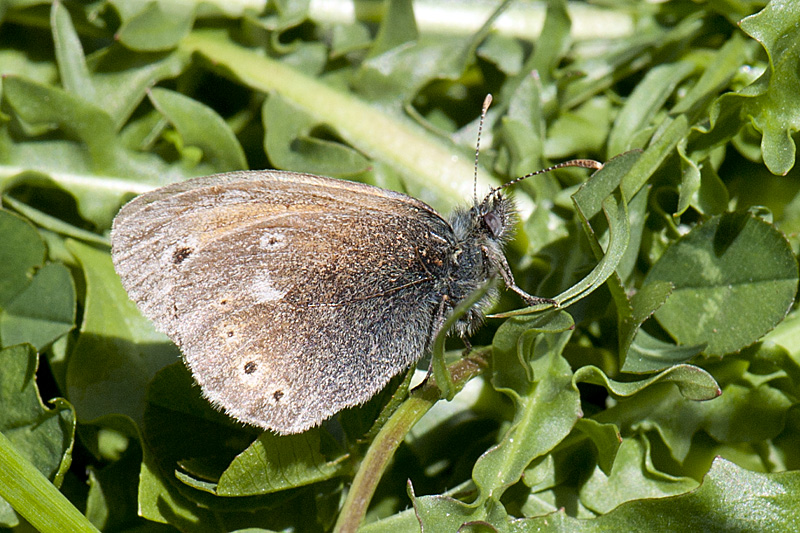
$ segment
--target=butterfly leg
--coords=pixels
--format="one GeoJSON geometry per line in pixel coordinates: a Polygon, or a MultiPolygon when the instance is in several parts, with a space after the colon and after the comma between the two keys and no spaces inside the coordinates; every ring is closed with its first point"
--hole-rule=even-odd
{"type": "Polygon", "coordinates": [[[466,335],[461,335],[460,338],[464,345],[464,349],[462,352],[462,357],[465,357],[472,351],[473,347],[469,339],[466,335]]]}
{"type": "Polygon", "coordinates": [[[502,253],[498,254],[494,253],[486,247],[483,247],[483,253],[489,258],[489,262],[498,266],[498,270],[502,278],[507,289],[511,290],[517,294],[529,305],[550,304],[558,308],[558,302],[552,299],[535,296],[529,294],[516,285],[514,278],[509,265],[505,257],[502,253]]]}
{"type": "MultiPolygon", "coordinates": [[[[449,299],[448,295],[443,295],[436,314],[432,322],[427,349],[428,350],[432,349],[435,338],[439,333],[446,319],[447,307],[447,303],[449,299]]],[[[433,356],[431,358],[426,376],[418,387],[425,384],[433,374],[433,356]]]]}

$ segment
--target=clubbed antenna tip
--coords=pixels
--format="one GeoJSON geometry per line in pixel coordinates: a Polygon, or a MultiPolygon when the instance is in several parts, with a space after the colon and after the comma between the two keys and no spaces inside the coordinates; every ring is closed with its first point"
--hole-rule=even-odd
{"type": "MultiPolygon", "coordinates": [[[[588,159],[576,159],[563,162],[544,169],[539,170],[514,179],[492,190],[497,191],[508,187],[530,177],[549,172],[555,170],[570,167],[580,167],[595,170],[599,170],[603,168],[603,164],[597,161],[588,159]]],[[[474,180],[473,193],[475,205],[478,205],[477,188],[477,183],[481,136],[487,112],[493,100],[491,94],[487,94],[484,100],[479,121],[478,131],[475,154],[474,169],[474,180]]]]}
{"type": "Polygon", "coordinates": [[[539,170],[511,180],[496,188],[495,191],[503,189],[513,185],[530,177],[556,170],[569,167],[577,167],[598,170],[602,169],[604,165],[597,161],[589,159],[575,159],[563,162],[544,169],[539,170]]]}

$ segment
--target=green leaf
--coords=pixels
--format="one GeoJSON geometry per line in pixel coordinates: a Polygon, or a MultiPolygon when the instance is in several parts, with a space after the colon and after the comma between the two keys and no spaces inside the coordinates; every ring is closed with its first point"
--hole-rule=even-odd
{"type": "Polygon", "coordinates": [[[67,397],[75,405],[79,419],[89,421],[105,415],[119,413],[128,415],[135,421],[141,421],[144,406],[145,387],[157,370],[174,361],[178,355],[177,349],[164,335],[155,332],[151,323],[141,315],[133,302],[129,300],[113,268],[109,254],[75,241],[67,241],[67,248],[79,262],[83,272],[86,289],[83,321],[67,367],[67,397]]]}
{"type": "MultiPolygon", "coordinates": [[[[600,170],[595,173],[573,196],[573,202],[582,222],[584,230],[589,237],[593,252],[599,260],[590,273],[555,298],[561,307],[567,307],[590,294],[608,280],[625,254],[630,236],[630,229],[625,202],[620,203],[610,195],[639,155],[635,153],[629,153],[610,161],[600,170]],[[602,210],[608,224],[608,244],[604,252],[588,220],[602,210]]],[[[534,307],[520,310],[495,314],[494,316],[503,318],[527,314],[538,309],[534,307]]]]}
{"type": "Polygon", "coordinates": [[[0,350],[0,367],[4,370],[0,374],[0,430],[1,437],[0,459],[5,465],[4,471],[27,476],[19,481],[9,480],[7,475],[0,476],[0,496],[9,500],[21,514],[34,523],[47,524],[47,531],[53,531],[53,521],[60,517],[74,524],[76,510],[60,495],[54,496],[50,480],[56,486],[60,486],[72,460],[72,448],[75,435],[75,415],[71,406],[62,399],[54,400],[55,409],[46,409],[38,392],[35,378],[38,361],[36,352],[25,344],[0,350]],[[52,508],[43,511],[39,506],[46,501],[52,508]],[[33,516],[30,511],[38,507],[42,516],[33,516]],[[30,472],[31,467],[37,469],[37,473],[30,472]]]}
{"type": "Polygon", "coordinates": [[[58,533],[66,528],[76,531],[98,531],[93,526],[54,485],[21,455],[4,434],[0,431],[0,466],[5,475],[0,478],[0,495],[5,499],[0,499],[0,507],[4,509],[0,519],[4,519],[4,526],[13,527],[20,522],[10,516],[13,512],[6,500],[16,507],[31,525],[42,533],[58,533]]]}
{"type": "Polygon", "coordinates": [[[576,371],[573,379],[575,383],[590,383],[603,386],[616,397],[628,397],[639,393],[652,385],[668,382],[675,383],[683,396],[688,399],[697,401],[708,400],[718,397],[721,393],[718,384],[709,373],[698,367],[690,365],[675,365],[650,378],[639,381],[629,382],[621,382],[610,379],[599,368],[592,366],[585,366],[576,371]]]}
{"type": "Polygon", "coordinates": [[[557,66],[568,52],[571,39],[570,31],[572,24],[570,17],[568,3],[564,0],[548,2],[545,20],[534,50],[527,65],[531,71],[535,71],[541,76],[545,83],[549,82],[557,66]]]}
{"type": "Polygon", "coordinates": [[[418,35],[412,4],[409,0],[403,0],[388,3],[383,19],[368,56],[377,56],[406,43],[416,40],[418,35]]]}
{"type": "MultiPolygon", "coordinates": [[[[434,207],[453,206],[452,198],[469,198],[472,191],[471,179],[474,153],[466,152],[455,153],[440,140],[404,119],[388,112],[382,112],[351,95],[337,91],[282,64],[230,43],[217,33],[197,30],[181,43],[187,50],[196,51],[218,64],[223,65],[244,84],[265,92],[274,91],[301,108],[321,122],[334,126],[344,140],[368,156],[382,160],[400,171],[422,198],[430,199],[434,207]],[[444,203],[440,198],[450,198],[444,203]]],[[[483,171],[479,175],[479,186],[489,183],[489,177],[483,171]]],[[[414,65],[418,65],[419,59],[414,55],[414,65]]]]}
{"type": "Polygon", "coordinates": [[[793,472],[763,474],[747,471],[719,457],[714,463],[698,489],[677,497],[635,501],[624,504],[607,514],[591,520],[582,520],[570,517],[562,510],[547,516],[525,521],[519,526],[542,532],[557,532],[566,531],[597,532],[613,530],[624,531],[639,531],[658,530],[668,523],[671,529],[690,531],[720,532],[740,530],[745,531],[764,525],[763,516],[770,516],[769,529],[773,531],[791,530],[794,526],[797,510],[796,494],[800,487],[800,474],[793,472]]]}
{"type": "MultiPolygon", "coordinates": [[[[190,60],[189,55],[177,51],[161,54],[149,54],[144,57],[120,46],[103,50],[90,58],[90,67],[94,70],[92,80],[98,94],[99,104],[112,118],[117,129],[121,130],[134,112],[146,97],[149,89],[162,80],[175,78],[188,67],[190,60]]],[[[139,173],[144,171],[140,168],[139,173]]]]}
{"type": "MultiPolygon", "coordinates": [[[[137,496],[140,467],[142,460],[142,451],[137,441],[107,428],[102,428],[98,434],[100,440],[113,440],[116,450],[114,461],[100,468],[90,467],[88,471],[88,482],[89,488],[86,500],[86,517],[98,528],[104,531],[119,530],[141,526],[146,523],[138,514],[137,496]]],[[[112,457],[107,452],[104,457],[112,457]]]]}
{"type": "MultiPolygon", "coordinates": [[[[108,239],[93,232],[79,228],[56,217],[52,216],[33,208],[26,204],[10,196],[4,196],[3,202],[37,226],[41,228],[62,236],[69,237],[91,244],[103,246],[108,246],[108,239]]],[[[52,249],[48,251],[51,257],[61,259],[61,257],[56,257],[56,250],[52,249]]]]}
{"type": "Polygon", "coordinates": [[[64,265],[57,263],[44,264],[44,244],[38,233],[30,224],[7,211],[0,209],[0,232],[4,245],[0,254],[0,275],[4,279],[0,284],[0,340],[3,347],[28,342],[41,351],[75,327],[76,301],[75,288],[69,271],[64,265]]]}
{"type": "Polygon", "coordinates": [[[53,342],[73,329],[75,325],[75,288],[68,269],[61,264],[51,263],[41,268],[26,289],[4,307],[0,316],[0,337],[4,346],[26,342],[30,343],[38,350],[42,350],[53,342]]]}
{"type": "Polygon", "coordinates": [[[340,57],[345,55],[350,52],[366,48],[371,44],[371,37],[368,28],[363,24],[357,22],[351,25],[334,25],[331,46],[331,57],[340,57]]]}
{"type": "Polygon", "coordinates": [[[548,159],[553,160],[566,159],[575,153],[595,153],[600,151],[604,145],[607,137],[611,111],[609,101],[604,98],[593,98],[572,112],[563,113],[550,127],[547,138],[544,144],[544,152],[548,159]]]}
{"type": "MultiPolygon", "coordinates": [[[[152,462],[163,473],[173,473],[185,485],[213,495],[232,497],[263,495],[303,486],[340,475],[343,467],[344,454],[324,431],[318,428],[298,435],[278,436],[241,426],[224,414],[214,409],[202,398],[187,369],[179,362],[160,370],[149,387],[144,422],[145,436],[152,462]],[[189,441],[184,438],[186,431],[207,436],[203,440],[189,441]]],[[[192,499],[202,498],[190,493],[192,499]]]]}
{"type": "Polygon", "coordinates": [[[96,92],[89,73],[81,43],[73,25],[67,9],[59,2],[54,2],[52,6],[50,23],[53,31],[53,38],[60,76],[65,89],[71,93],[82,98],[88,102],[93,102],[96,97],[96,92]]]}
{"type": "MultiPolygon", "coordinates": [[[[648,371],[659,370],[673,363],[686,361],[671,360],[660,366],[657,361],[654,366],[646,366],[640,357],[633,358],[629,361],[629,350],[641,326],[657,309],[661,307],[674,290],[670,282],[657,282],[643,286],[630,300],[630,305],[622,316],[620,327],[620,353],[622,357],[622,370],[635,372],[641,370],[648,371]]],[[[658,354],[653,357],[647,357],[651,362],[658,359],[658,354]]]]}
{"type": "Polygon", "coordinates": [[[500,121],[501,128],[500,132],[505,142],[505,149],[509,151],[510,164],[508,173],[512,175],[523,175],[531,170],[542,166],[543,151],[545,132],[545,128],[540,91],[541,85],[540,81],[532,77],[525,77],[516,91],[511,95],[507,112],[500,121]]]}
{"type": "MultiPolygon", "coordinates": [[[[262,444],[251,444],[261,432],[254,428],[244,427],[221,412],[216,410],[202,397],[189,372],[182,363],[174,363],[158,372],[148,387],[143,424],[144,457],[141,470],[138,497],[141,514],[150,520],[175,525],[187,531],[216,531],[224,524],[223,529],[232,530],[255,526],[278,529],[286,518],[285,511],[294,516],[293,507],[285,502],[302,494],[298,489],[251,497],[219,497],[215,492],[225,475],[225,490],[236,496],[245,493],[263,494],[268,491],[269,481],[280,484],[281,473],[303,484],[310,482],[312,475],[322,477],[307,460],[320,460],[317,467],[330,469],[320,455],[308,449],[315,439],[307,434],[289,437],[285,445],[268,446],[269,451],[275,451],[285,463],[265,465],[262,444]],[[253,472],[240,470],[245,466],[253,467],[259,464],[277,475],[270,480],[250,478],[253,472]],[[203,439],[187,439],[186,435],[202,435],[203,439]],[[229,473],[223,474],[233,461],[235,464],[229,473]]],[[[311,431],[324,431],[318,428],[311,431]]]]}
{"type": "Polygon", "coordinates": [[[369,161],[356,151],[344,145],[312,136],[314,128],[321,126],[315,119],[279,94],[275,94],[269,97],[264,104],[262,111],[266,133],[264,141],[264,148],[273,164],[279,168],[331,176],[342,176],[351,175],[366,171],[369,166],[369,161]]]}
{"type": "Polygon", "coordinates": [[[570,71],[583,73],[582,79],[564,88],[563,105],[571,107],[604,90],[617,81],[623,79],[650,63],[649,56],[664,50],[674,50],[677,44],[681,49],[687,41],[691,41],[703,32],[703,24],[699,12],[685,15],[678,24],[668,26],[650,25],[637,27],[636,31],[628,35],[620,42],[606,41],[604,53],[598,56],[590,52],[570,65],[570,71]]]}
{"type": "Polygon", "coordinates": [[[322,431],[311,431],[299,435],[279,436],[263,432],[251,446],[235,458],[221,476],[215,492],[222,496],[241,496],[265,494],[302,486],[328,479],[341,474],[344,470],[343,461],[347,456],[341,455],[333,460],[328,460],[320,452],[320,438],[327,436],[322,431]]]}
{"type": "Polygon", "coordinates": [[[0,350],[0,360],[3,371],[0,375],[0,403],[3,407],[0,414],[0,429],[16,448],[45,475],[59,485],[71,461],[72,444],[75,428],[75,418],[73,409],[68,403],[60,399],[56,402],[56,409],[48,409],[44,406],[36,385],[35,374],[38,363],[38,358],[35,352],[24,344],[0,350]]]}
{"type": "Polygon", "coordinates": [[[0,307],[4,307],[20,293],[32,280],[36,270],[42,266],[45,259],[46,249],[44,243],[36,230],[30,223],[6,210],[0,210],[0,232],[3,244],[0,248],[0,307]]]}
{"type": "Polygon", "coordinates": [[[800,29],[796,26],[800,16],[800,5],[790,0],[773,0],[759,13],[743,19],[740,24],[742,29],[762,44],[769,58],[769,68],[751,85],[745,88],[736,95],[731,95],[720,101],[719,106],[729,105],[729,101],[741,100],[742,112],[751,119],[756,129],[763,133],[762,150],[765,164],[774,174],[785,175],[794,165],[796,148],[791,134],[800,129],[800,97],[795,89],[800,81],[800,74],[795,67],[800,55],[800,29]]]}
{"type": "Polygon", "coordinates": [[[417,530],[454,531],[461,531],[465,525],[483,526],[490,531],[497,530],[491,526],[509,525],[510,519],[500,502],[493,499],[486,504],[478,507],[473,507],[447,496],[429,496],[415,497],[410,480],[408,486],[418,523],[417,530]]]}
{"type": "Polygon", "coordinates": [[[792,404],[785,394],[769,386],[760,386],[756,388],[748,388],[733,383],[724,388],[721,398],[700,407],[707,421],[705,428],[709,435],[722,442],[750,442],[773,438],[783,429],[787,412],[792,404]]]}
{"type": "Polygon", "coordinates": [[[750,59],[754,50],[754,43],[745,39],[738,33],[733,33],[730,39],[718,50],[708,55],[703,64],[702,75],[687,93],[670,112],[674,114],[692,112],[697,112],[705,108],[700,106],[707,106],[710,100],[727,87],[744,62],[750,59]]]}
{"type": "MultiPolygon", "coordinates": [[[[124,197],[132,190],[142,192],[152,187],[138,187],[132,180],[132,176],[142,178],[149,183],[163,183],[177,179],[176,172],[153,157],[145,157],[125,151],[117,141],[114,123],[110,116],[98,107],[58,88],[47,86],[17,77],[9,76],[3,80],[3,97],[17,117],[26,124],[30,134],[12,143],[9,138],[5,149],[0,154],[3,165],[0,183],[4,189],[13,186],[17,188],[32,187],[46,190],[45,196],[64,189],[73,196],[81,216],[100,228],[108,228],[124,197]],[[55,139],[42,137],[43,132],[56,130],[65,138],[55,139]]],[[[51,209],[63,209],[63,205],[57,205],[51,209]]]]}
{"type": "Polygon", "coordinates": [[[638,329],[629,347],[621,370],[625,372],[640,373],[659,371],[673,365],[687,362],[700,353],[706,348],[705,344],[685,346],[678,346],[673,343],[664,341],[654,337],[642,329],[638,329]]]}
{"type": "MultiPolygon", "coordinates": [[[[655,386],[659,380],[652,378],[640,384],[635,396],[621,400],[614,406],[595,415],[595,419],[604,423],[616,423],[624,434],[629,429],[655,429],[664,441],[672,458],[683,463],[692,449],[696,433],[703,430],[719,442],[733,445],[754,442],[775,437],[783,430],[790,403],[783,392],[773,386],[769,378],[757,380],[743,371],[748,363],[734,358],[725,360],[712,368],[716,375],[727,377],[728,383],[723,382],[721,395],[706,371],[686,365],[679,365],[661,373],[657,378],[677,379],[682,392],[672,387],[655,386]],[[694,400],[714,398],[700,403],[694,400]]],[[[616,383],[615,393],[626,392],[616,383]]],[[[585,374],[580,371],[575,376],[585,380],[585,374]]],[[[633,385],[623,384],[624,388],[635,389],[633,385]]],[[[713,453],[713,448],[708,452],[701,452],[701,448],[694,453],[713,453]]],[[[593,377],[592,382],[598,383],[598,376],[593,377]]]]}
{"type": "Polygon", "coordinates": [[[222,172],[247,169],[247,163],[243,150],[230,128],[216,112],[204,105],[179,93],[159,88],[155,88],[150,91],[150,98],[154,105],[175,127],[182,137],[184,144],[199,147],[203,152],[204,158],[211,166],[214,172],[222,172]]]}
{"type": "MultiPolygon", "coordinates": [[[[25,384],[45,398],[65,396],[77,407],[76,461],[64,474],[63,492],[100,530],[269,531],[508,531],[544,529],[623,531],[792,529],[799,486],[787,484],[760,500],[757,492],[799,469],[800,320],[792,312],[798,275],[794,257],[800,249],[800,171],[796,167],[799,9],[791,2],[602,2],[595,5],[557,0],[538,5],[508,0],[488,6],[430,0],[346,3],[279,1],[177,3],[8,1],[0,7],[4,33],[0,43],[0,198],[19,217],[0,210],[0,341],[31,340],[44,350],[39,381],[25,384]],[[533,294],[558,295],[563,309],[522,308],[512,291],[500,291],[494,317],[517,317],[505,323],[490,318],[469,340],[474,349],[462,358],[459,339],[437,339],[434,367],[448,360],[447,371],[413,389],[399,376],[381,395],[305,434],[281,439],[237,424],[205,402],[170,342],[143,319],[122,290],[108,258],[108,229],[120,206],[136,194],[198,175],[234,169],[275,167],[358,179],[413,195],[442,212],[473,199],[475,146],[481,103],[489,92],[495,97],[482,128],[477,191],[566,159],[612,157],[599,173],[567,168],[521,182],[513,189],[520,221],[505,251],[517,283],[533,294]],[[705,497],[719,471],[718,456],[736,464],[705,497]],[[453,401],[441,402],[446,375],[452,376],[453,401]],[[759,488],[738,500],[742,486],[759,488]]],[[[90,529],[82,515],[32,465],[1,440],[0,489],[0,526],[57,531],[90,529]]]]}
{"type": "Polygon", "coordinates": [[[177,489],[161,476],[149,453],[145,452],[139,476],[138,495],[137,500],[140,515],[149,521],[176,526],[186,531],[212,531],[210,524],[216,523],[217,517],[209,510],[198,506],[182,495],[177,489]]]}
{"type": "Polygon", "coordinates": [[[586,507],[599,514],[606,514],[623,503],[635,500],[661,498],[686,493],[696,488],[699,484],[694,479],[682,476],[674,476],[658,471],[652,463],[650,445],[646,438],[639,439],[629,438],[623,440],[610,474],[606,475],[598,467],[582,486],[579,493],[582,502],[586,507]]]}
{"type": "Polygon", "coordinates": [[[511,75],[518,74],[523,66],[522,63],[524,56],[524,52],[520,44],[517,40],[498,34],[492,33],[481,44],[477,50],[478,56],[492,62],[501,70],[506,73],[511,75]]]}
{"type": "Polygon", "coordinates": [[[681,61],[657,66],[649,71],[631,93],[615,120],[609,136],[607,155],[611,157],[636,148],[645,148],[645,144],[651,133],[651,121],[662,108],[679,83],[692,73],[693,65],[687,61],[681,61]]]}
{"type": "Polygon", "coordinates": [[[503,492],[520,478],[530,462],[548,452],[568,434],[580,416],[578,391],[573,387],[571,369],[561,353],[571,334],[572,318],[562,311],[549,313],[539,318],[513,318],[505,322],[498,331],[494,341],[493,384],[497,390],[506,394],[513,400],[515,409],[512,423],[501,439],[476,462],[473,472],[473,479],[480,495],[471,506],[480,507],[491,499],[499,499],[503,492]],[[542,424],[547,425],[548,431],[540,431],[542,424]]]}
{"type": "Polygon", "coordinates": [[[647,182],[678,145],[683,137],[689,132],[689,125],[686,115],[680,115],[673,119],[666,119],[661,126],[663,130],[658,133],[647,148],[630,168],[622,180],[620,187],[624,198],[632,198],[647,182]]]}
{"type": "MultiPolygon", "coordinates": [[[[630,230],[625,202],[619,202],[614,198],[610,196],[603,201],[603,211],[609,226],[607,248],[598,263],[589,275],[556,298],[564,307],[588,295],[609,279],[624,256],[630,237],[630,230]]],[[[596,255],[601,253],[597,238],[587,219],[582,216],[585,232],[590,236],[590,243],[594,243],[596,255]]],[[[575,201],[579,212],[583,215],[583,211],[575,201]]]]}
{"type": "Polygon", "coordinates": [[[3,80],[3,97],[20,117],[34,127],[48,128],[57,127],[63,129],[68,135],[76,137],[85,145],[92,168],[100,172],[107,172],[118,167],[117,157],[118,147],[115,141],[115,129],[111,118],[101,109],[77,96],[55,87],[44,85],[17,77],[8,77],[3,80]]]}
{"type": "Polygon", "coordinates": [[[195,5],[191,3],[177,3],[145,2],[140,11],[134,15],[126,17],[116,36],[123,45],[134,50],[147,51],[157,51],[169,49],[177,45],[179,41],[189,33],[194,22],[194,15],[195,5]]]}
{"type": "MultiPolygon", "coordinates": [[[[612,424],[602,424],[590,418],[581,418],[576,424],[575,428],[588,437],[594,444],[598,454],[597,459],[598,467],[604,473],[608,475],[611,471],[622,440],[623,440],[616,425],[612,424]]],[[[530,485],[526,479],[526,484],[530,485]]]]}
{"type": "Polygon", "coordinates": [[[713,167],[710,159],[701,161],[701,179],[700,188],[697,192],[696,197],[692,199],[692,205],[699,211],[709,216],[723,213],[727,210],[730,199],[729,193],[725,185],[717,172],[713,167]]]}
{"type": "Polygon", "coordinates": [[[798,283],[798,265],[784,236],[769,224],[748,214],[729,214],[715,217],[695,228],[669,248],[649,272],[644,283],[667,282],[674,284],[673,294],[654,316],[681,346],[707,343],[705,354],[721,355],[737,351],[753,343],[782,320],[793,303],[798,283]]]}
{"type": "Polygon", "coordinates": [[[469,295],[466,299],[459,303],[450,315],[445,320],[431,347],[431,369],[436,383],[442,392],[442,397],[448,401],[452,400],[457,391],[447,367],[444,352],[447,335],[466,312],[483,298],[496,285],[496,280],[489,280],[469,295]]]}
{"type": "Polygon", "coordinates": [[[214,409],[201,395],[190,374],[182,363],[174,363],[158,372],[148,387],[144,417],[144,434],[152,460],[165,473],[180,472],[184,483],[191,484],[193,477],[215,483],[234,458],[248,448],[258,432],[253,428],[244,429],[223,413],[214,409]],[[207,436],[201,440],[186,440],[183,436],[189,430],[207,436]]]}

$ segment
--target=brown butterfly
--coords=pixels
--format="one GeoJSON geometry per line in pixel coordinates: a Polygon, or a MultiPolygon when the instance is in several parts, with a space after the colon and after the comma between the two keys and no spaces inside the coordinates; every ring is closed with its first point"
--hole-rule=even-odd
{"type": "MultiPolygon", "coordinates": [[[[516,211],[501,189],[494,189],[481,201],[455,211],[447,220],[426,204],[407,195],[359,183],[292,172],[252,171],[214,175],[173,184],[139,196],[121,209],[112,226],[112,259],[126,291],[144,313],[179,346],[193,375],[210,402],[237,420],[284,434],[303,432],[346,407],[362,404],[426,352],[454,307],[489,279],[498,276],[530,305],[553,301],[529,295],[515,284],[502,249],[516,221],[516,211]]],[[[479,325],[498,294],[492,289],[457,322],[454,333],[466,339],[479,325]]],[[[539,172],[569,166],[600,168],[595,161],[575,160],[539,172]]]]}

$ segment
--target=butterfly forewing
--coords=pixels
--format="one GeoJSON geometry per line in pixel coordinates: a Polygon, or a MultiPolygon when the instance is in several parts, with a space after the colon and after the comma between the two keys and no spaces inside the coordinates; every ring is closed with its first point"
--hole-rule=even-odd
{"type": "Polygon", "coordinates": [[[423,353],[429,341],[440,298],[442,273],[455,241],[451,227],[427,205],[405,195],[351,182],[294,173],[250,172],[211,176],[169,186],[141,196],[126,206],[114,222],[112,256],[126,290],[148,316],[179,345],[194,376],[209,399],[239,420],[283,433],[294,433],[312,426],[345,407],[363,403],[423,353]]]}

